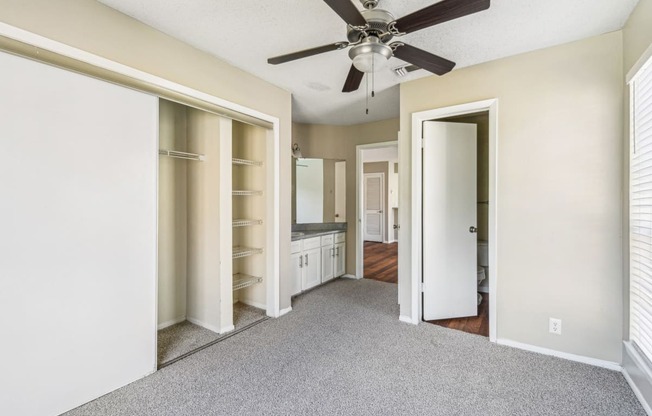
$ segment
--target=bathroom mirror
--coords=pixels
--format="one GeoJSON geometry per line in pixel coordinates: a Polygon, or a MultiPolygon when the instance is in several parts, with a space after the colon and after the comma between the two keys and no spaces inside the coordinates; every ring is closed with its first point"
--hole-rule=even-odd
{"type": "Polygon", "coordinates": [[[312,223],[346,222],[346,164],[345,160],[327,159],[303,158],[294,160],[294,173],[293,177],[294,187],[294,222],[299,224],[312,223]]]}

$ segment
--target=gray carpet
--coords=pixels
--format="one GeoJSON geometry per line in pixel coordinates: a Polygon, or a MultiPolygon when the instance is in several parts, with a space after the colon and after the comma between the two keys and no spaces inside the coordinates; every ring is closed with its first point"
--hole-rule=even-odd
{"type": "MultiPolygon", "coordinates": [[[[179,323],[158,331],[157,354],[158,352],[158,364],[162,365],[200,347],[205,345],[222,337],[222,335],[187,321],[179,323]]],[[[265,318],[265,311],[239,302],[234,305],[233,311],[234,315],[234,325],[236,331],[250,324],[265,318]]]]}
{"type": "Polygon", "coordinates": [[[646,415],[620,373],[560,359],[493,344],[486,338],[428,324],[415,326],[398,322],[397,285],[370,280],[337,280],[295,299],[292,313],[278,319],[270,319],[136,382],[72,411],[70,415],[295,415],[310,414],[365,415],[381,414],[478,415],[646,415]]]}

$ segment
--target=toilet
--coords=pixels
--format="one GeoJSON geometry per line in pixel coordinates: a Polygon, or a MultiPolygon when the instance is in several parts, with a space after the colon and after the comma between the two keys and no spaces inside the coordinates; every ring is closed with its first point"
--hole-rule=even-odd
{"type": "MultiPolygon", "coordinates": [[[[487,291],[488,284],[481,285],[488,277],[488,242],[485,240],[477,240],[477,276],[478,292],[488,292],[487,291]]],[[[478,306],[482,300],[482,295],[478,293],[478,306]]]]}
{"type": "Polygon", "coordinates": [[[478,278],[478,283],[479,289],[481,282],[485,281],[483,286],[488,288],[488,280],[485,280],[489,278],[488,269],[489,264],[488,255],[488,241],[484,240],[477,240],[477,256],[478,278]]]}

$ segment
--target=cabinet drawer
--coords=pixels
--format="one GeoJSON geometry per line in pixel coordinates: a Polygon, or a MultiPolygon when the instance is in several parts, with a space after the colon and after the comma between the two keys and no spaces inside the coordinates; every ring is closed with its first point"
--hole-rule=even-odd
{"type": "Polygon", "coordinates": [[[291,244],[291,254],[298,253],[301,251],[301,246],[302,240],[298,240],[296,241],[292,241],[291,244]]]}
{"type": "Polygon", "coordinates": [[[320,237],[315,237],[311,238],[305,239],[303,241],[303,250],[307,250],[320,247],[321,239],[320,237]]]}
{"type": "Polygon", "coordinates": [[[346,233],[337,233],[334,238],[334,242],[337,243],[345,242],[346,238],[346,233]]]}
{"type": "Polygon", "coordinates": [[[322,247],[332,245],[333,243],[333,235],[331,234],[329,235],[325,235],[321,237],[321,245],[322,247]]]}

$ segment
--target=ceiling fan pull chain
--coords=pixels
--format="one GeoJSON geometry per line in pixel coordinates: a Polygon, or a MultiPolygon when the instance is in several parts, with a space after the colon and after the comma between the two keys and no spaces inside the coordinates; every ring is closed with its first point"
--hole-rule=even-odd
{"type": "Polygon", "coordinates": [[[368,116],[369,112],[369,77],[367,73],[365,84],[366,82],[366,95],[365,93],[366,99],[366,113],[368,116]]]}
{"type": "Polygon", "coordinates": [[[372,65],[371,80],[372,86],[371,97],[374,98],[375,96],[375,70],[374,66],[375,62],[375,58],[373,61],[372,59],[372,65]]]}

